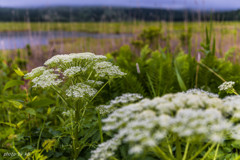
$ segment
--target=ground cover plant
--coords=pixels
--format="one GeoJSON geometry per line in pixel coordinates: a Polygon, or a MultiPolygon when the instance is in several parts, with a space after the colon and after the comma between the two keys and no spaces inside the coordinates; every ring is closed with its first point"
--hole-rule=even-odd
{"type": "Polygon", "coordinates": [[[0,159],[34,159],[38,160],[53,159],[74,159],[78,160],[91,159],[150,159],[172,159],[176,160],[199,159],[226,159],[235,160],[239,159],[239,95],[240,65],[231,56],[231,51],[227,52],[225,56],[218,57],[213,29],[206,29],[202,31],[205,36],[198,54],[194,56],[191,51],[192,50],[190,28],[186,35],[182,35],[182,44],[187,46],[188,50],[180,49],[174,53],[169,47],[169,40],[159,28],[153,27],[145,30],[132,40],[131,46],[126,45],[115,51],[104,55],[97,55],[88,52],[53,55],[39,66],[26,72],[29,63],[34,63],[25,59],[33,56],[30,48],[25,55],[20,54],[13,61],[7,58],[1,59],[0,69],[0,112],[0,159]],[[164,43],[159,45],[159,40],[164,43]]]}

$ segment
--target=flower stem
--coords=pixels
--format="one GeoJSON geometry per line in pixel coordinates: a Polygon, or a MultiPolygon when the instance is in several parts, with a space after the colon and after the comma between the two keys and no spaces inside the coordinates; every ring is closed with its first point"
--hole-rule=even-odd
{"type": "Polygon", "coordinates": [[[204,145],[201,149],[197,151],[197,154],[196,152],[194,156],[190,158],[190,160],[194,160],[201,152],[202,154],[202,151],[206,149],[210,144],[211,143],[208,143],[204,145]]]}
{"type": "Polygon", "coordinates": [[[176,154],[178,160],[182,159],[182,155],[181,146],[179,139],[180,138],[177,138],[176,143],[176,152],[177,156],[176,154]]]}
{"type": "Polygon", "coordinates": [[[203,63],[199,62],[196,62],[207,69],[215,75],[224,82],[227,81],[223,78],[213,70],[203,63]]]}
{"type": "Polygon", "coordinates": [[[218,144],[216,149],[214,159],[212,160],[216,160],[218,153],[218,151],[220,144],[218,144]]]}
{"type": "Polygon", "coordinates": [[[74,156],[74,160],[76,160],[78,157],[78,153],[79,155],[78,151],[78,147],[79,149],[78,144],[78,127],[79,129],[78,123],[80,119],[80,108],[78,103],[76,103],[75,106],[75,113],[74,126],[75,124],[74,128],[73,141],[74,156]]]}
{"type": "Polygon", "coordinates": [[[168,139],[167,137],[167,142],[170,155],[174,158],[174,156],[172,150],[172,149],[169,143],[168,139]]]}
{"type": "Polygon", "coordinates": [[[212,145],[207,152],[206,152],[204,156],[201,160],[204,160],[213,149],[216,145],[215,143],[213,144],[212,145]]]}
{"type": "Polygon", "coordinates": [[[18,155],[22,160],[26,160],[22,157],[22,155],[17,149],[14,144],[13,148],[15,151],[15,153],[16,151],[18,155]]]}
{"type": "Polygon", "coordinates": [[[90,101],[90,102],[93,101],[93,100],[102,90],[109,82],[108,80],[98,91],[90,101]]]}
{"type": "Polygon", "coordinates": [[[190,143],[188,139],[187,142],[184,153],[184,155],[182,160],[186,160],[189,146],[190,143]]]}
{"type": "Polygon", "coordinates": [[[100,135],[101,141],[102,144],[104,140],[103,139],[102,126],[101,120],[101,116],[99,112],[98,113],[98,122],[100,135]]]}
{"type": "Polygon", "coordinates": [[[41,129],[38,140],[37,145],[37,149],[39,149],[40,141],[41,137],[44,127],[45,123],[45,119],[44,118],[44,122],[41,129]]]}
{"type": "Polygon", "coordinates": [[[152,148],[154,153],[160,158],[164,160],[173,160],[167,156],[164,152],[165,151],[163,151],[157,146],[156,146],[152,148]]]}

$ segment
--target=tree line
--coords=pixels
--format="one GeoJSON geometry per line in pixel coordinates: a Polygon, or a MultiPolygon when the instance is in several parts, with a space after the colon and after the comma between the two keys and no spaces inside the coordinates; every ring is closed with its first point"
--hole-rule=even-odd
{"type": "Polygon", "coordinates": [[[0,8],[0,21],[20,21],[43,22],[95,22],[104,21],[108,22],[115,21],[113,22],[122,21],[135,21],[133,20],[142,21],[140,20],[147,21],[187,21],[206,21],[211,19],[221,21],[233,21],[240,20],[240,10],[220,12],[201,11],[185,10],[173,10],[161,9],[143,8],[109,7],[72,7],[68,6],[66,7],[62,6],[60,7],[49,7],[27,8],[0,8]]]}

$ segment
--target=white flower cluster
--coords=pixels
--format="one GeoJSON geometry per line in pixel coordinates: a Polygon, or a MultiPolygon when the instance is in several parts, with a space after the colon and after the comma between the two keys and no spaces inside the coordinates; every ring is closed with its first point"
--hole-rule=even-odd
{"type": "Polygon", "coordinates": [[[127,74],[123,72],[118,68],[120,67],[116,66],[109,62],[104,61],[102,62],[98,62],[94,65],[93,69],[94,68],[96,72],[96,75],[94,76],[98,76],[102,78],[116,78],[121,77],[127,74]]]}
{"type": "Polygon", "coordinates": [[[236,83],[232,81],[228,81],[230,82],[225,82],[218,87],[220,91],[231,91],[233,89],[233,85],[236,83]]]}
{"type": "Polygon", "coordinates": [[[73,76],[79,73],[80,72],[84,72],[88,69],[87,68],[83,68],[79,66],[75,66],[77,67],[71,67],[67,69],[63,72],[63,75],[69,77],[73,76]]]}
{"type": "MultiPolygon", "coordinates": [[[[165,140],[166,136],[177,135],[178,137],[192,141],[201,141],[205,142],[207,141],[215,143],[219,143],[223,142],[225,138],[230,137],[234,139],[240,138],[240,125],[233,124],[231,120],[234,115],[234,111],[239,113],[240,96],[229,97],[222,99],[213,96],[207,92],[197,91],[190,90],[192,91],[185,93],[168,94],[162,97],[158,97],[151,100],[147,99],[144,99],[137,103],[125,106],[116,110],[103,120],[105,124],[103,128],[104,131],[113,131],[122,143],[128,143],[130,146],[129,154],[137,154],[141,153],[149,147],[153,147],[161,144],[161,140],[165,140]]],[[[109,155],[113,155],[115,150],[112,150],[113,153],[103,154],[106,150],[100,147],[92,152],[92,160],[96,160],[100,157],[103,159],[108,159],[109,155]]],[[[104,143],[108,144],[108,141],[104,143]]]]}
{"type": "Polygon", "coordinates": [[[27,79],[33,79],[38,76],[42,74],[46,69],[46,67],[42,66],[32,69],[32,71],[26,74],[25,77],[27,79]]]}
{"type": "Polygon", "coordinates": [[[78,61],[89,62],[98,60],[102,60],[106,59],[106,57],[101,55],[95,55],[94,53],[86,52],[84,53],[73,53],[69,54],[57,55],[48,60],[44,63],[44,65],[52,67],[55,67],[61,65],[65,66],[66,65],[72,62],[76,62],[74,61],[80,62],[78,61]]]}
{"type": "MultiPolygon", "coordinates": [[[[94,88],[101,86],[104,82],[98,80],[102,78],[108,78],[108,79],[121,77],[126,74],[120,70],[118,66],[116,66],[109,62],[106,62],[106,57],[101,55],[96,55],[92,53],[87,52],[85,53],[74,53],[61,55],[57,55],[51,58],[44,63],[45,66],[34,68],[30,73],[26,74],[25,78],[31,79],[34,84],[33,88],[34,87],[40,87],[44,88],[60,84],[62,81],[62,88],[69,88],[66,90],[66,94],[68,97],[79,98],[83,98],[84,96],[91,97],[96,94],[97,90],[94,88]]],[[[65,95],[65,90],[61,92],[65,95]]]]}
{"type": "Polygon", "coordinates": [[[122,94],[122,95],[117,97],[113,100],[111,100],[109,105],[101,105],[96,108],[99,112],[99,113],[103,115],[108,114],[112,112],[118,108],[119,106],[123,106],[123,105],[135,102],[143,98],[143,96],[139,94],[135,93],[124,93],[126,94],[122,94]]]}
{"type": "Polygon", "coordinates": [[[34,78],[32,81],[34,83],[33,87],[38,87],[45,88],[47,87],[59,85],[59,84],[64,81],[60,79],[58,79],[60,75],[56,73],[55,74],[53,69],[48,69],[44,71],[43,72],[40,76],[34,78]]]}
{"type": "Polygon", "coordinates": [[[66,117],[74,116],[75,115],[75,111],[70,109],[71,110],[69,110],[62,112],[62,115],[66,117]]]}
{"type": "Polygon", "coordinates": [[[210,97],[217,97],[215,98],[219,97],[218,94],[216,94],[202,90],[203,89],[190,89],[185,92],[191,94],[196,94],[200,95],[205,94],[209,96],[210,97]]]}
{"type": "Polygon", "coordinates": [[[87,84],[95,86],[99,86],[103,85],[104,82],[100,81],[91,80],[87,80],[86,83],[87,84]]]}
{"type": "Polygon", "coordinates": [[[120,138],[117,136],[116,136],[110,140],[103,143],[98,146],[98,148],[94,151],[93,152],[93,156],[88,160],[106,160],[106,157],[110,157],[114,155],[114,152],[118,147],[121,143],[120,138]]]}
{"type": "Polygon", "coordinates": [[[227,115],[231,115],[234,119],[239,121],[240,119],[240,96],[235,95],[233,96],[229,96],[224,98],[223,100],[223,104],[225,107],[225,111],[227,115]]]}
{"type": "Polygon", "coordinates": [[[86,84],[82,83],[77,83],[77,84],[70,86],[66,91],[66,95],[69,97],[77,98],[81,98],[86,97],[84,96],[90,97],[94,96],[97,92],[97,90],[86,84]]]}

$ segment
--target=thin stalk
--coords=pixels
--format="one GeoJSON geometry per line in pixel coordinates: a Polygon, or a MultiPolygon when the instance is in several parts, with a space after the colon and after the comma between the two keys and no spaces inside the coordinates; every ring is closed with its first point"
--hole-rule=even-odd
{"type": "Polygon", "coordinates": [[[213,70],[206,65],[200,62],[196,62],[207,69],[215,75],[224,82],[227,81],[223,78],[213,70]]]}
{"type": "Polygon", "coordinates": [[[156,146],[152,148],[153,151],[158,157],[163,159],[164,160],[173,160],[167,156],[164,152],[165,151],[163,151],[157,146],[156,146]]]}
{"type": "Polygon", "coordinates": [[[218,153],[218,151],[220,144],[218,144],[216,149],[214,159],[212,160],[216,160],[218,153]]]}
{"type": "Polygon", "coordinates": [[[41,129],[38,140],[37,145],[37,149],[39,149],[40,142],[42,133],[45,125],[45,120],[44,118],[44,122],[41,129]]]}
{"type": "Polygon", "coordinates": [[[73,123],[77,126],[74,126],[74,133],[73,142],[74,156],[74,160],[76,160],[78,157],[78,123],[80,119],[80,113],[79,115],[80,109],[78,103],[76,103],[75,106],[75,118],[74,122],[76,123],[73,123]]]}
{"type": "Polygon", "coordinates": [[[67,102],[66,100],[54,86],[52,86],[52,88],[55,92],[56,90],[56,92],[67,106],[71,108],[72,108],[67,102]]]}
{"type": "Polygon", "coordinates": [[[88,81],[90,77],[91,76],[93,72],[92,70],[87,79],[88,81]]]}
{"type": "Polygon", "coordinates": [[[176,152],[177,156],[176,154],[178,160],[182,159],[182,155],[181,146],[179,139],[180,138],[177,138],[176,143],[176,152]]]}
{"type": "Polygon", "coordinates": [[[168,138],[167,139],[168,149],[171,156],[174,158],[174,156],[172,150],[172,149],[169,143],[168,138]]]}
{"type": "Polygon", "coordinates": [[[109,79],[98,91],[94,96],[89,102],[93,101],[93,100],[102,90],[109,82],[109,79]]]}
{"type": "Polygon", "coordinates": [[[236,95],[240,95],[235,91],[237,90],[233,89],[233,93],[236,95]]]}
{"type": "Polygon", "coordinates": [[[80,124],[81,125],[83,118],[85,114],[86,108],[86,104],[83,109],[83,111],[79,122],[80,124]]]}
{"type": "Polygon", "coordinates": [[[195,84],[195,88],[199,87],[198,86],[197,83],[198,85],[198,76],[199,68],[199,64],[197,64],[196,73],[195,84]]]}
{"type": "Polygon", "coordinates": [[[184,155],[182,160],[186,160],[188,152],[189,145],[190,143],[188,139],[187,142],[184,153],[184,155]]]}
{"type": "Polygon", "coordinates": [[[103,139],[102,126],[101,120],[101,116],[99,112],[98,113],[98,122],[100,135],[101,141],[102,144],[104,140],[103,139]]]}
{"type": "Polygon", "coordinates": [[[81,122],[84,116],[86,109],[86,105],[87,107],[88,103],[92,102],[94,99],[102,90],[109,82],[108,80],[98,91],[91,100],[84,105],[84,108],[80,122],[81,122]]]}
{"type": "Polygon", "coordinates": [[[18,155],[22,160],[26,160],[22,157],[22,155],[17,149],[15,146],[14,141],[13,143],[13,148],[18,155]]]}
{"type": "Polygon", "coordinates": [[[153,86],[152,82],[149,75],[147,74],[149,73],[146,74],[150,85],[153,93],[153,96],[156,97],[156,93],[153,86]]]}
{"type": "Polygon", "coordinates": [[[196,152],[194,156],[190,158],[190,160],[194,160],[201,152],[202,154],[202,150],[203,152],[210,144],[211,143],[206,143],[208,144],[205,144],[202,148],[197,151],[197,154],[196,152]]]}
{"type": "MultiPolygon", "coordinates": [[[[72,139],[74,139],[74,126],[73,122],[74,124],[73,115],[71,113],[71,130],[72,128],[71,135],[72,139]]],[[[75,142],[73,140],[73,146],[75,146],[75,142]]]]}
{"type": "Polygon", "coordinates": [[[205,154],[203,158],[200,160],[204,160],[206,158],[216,145],[217,144],[213,144],[205,154]]]}

